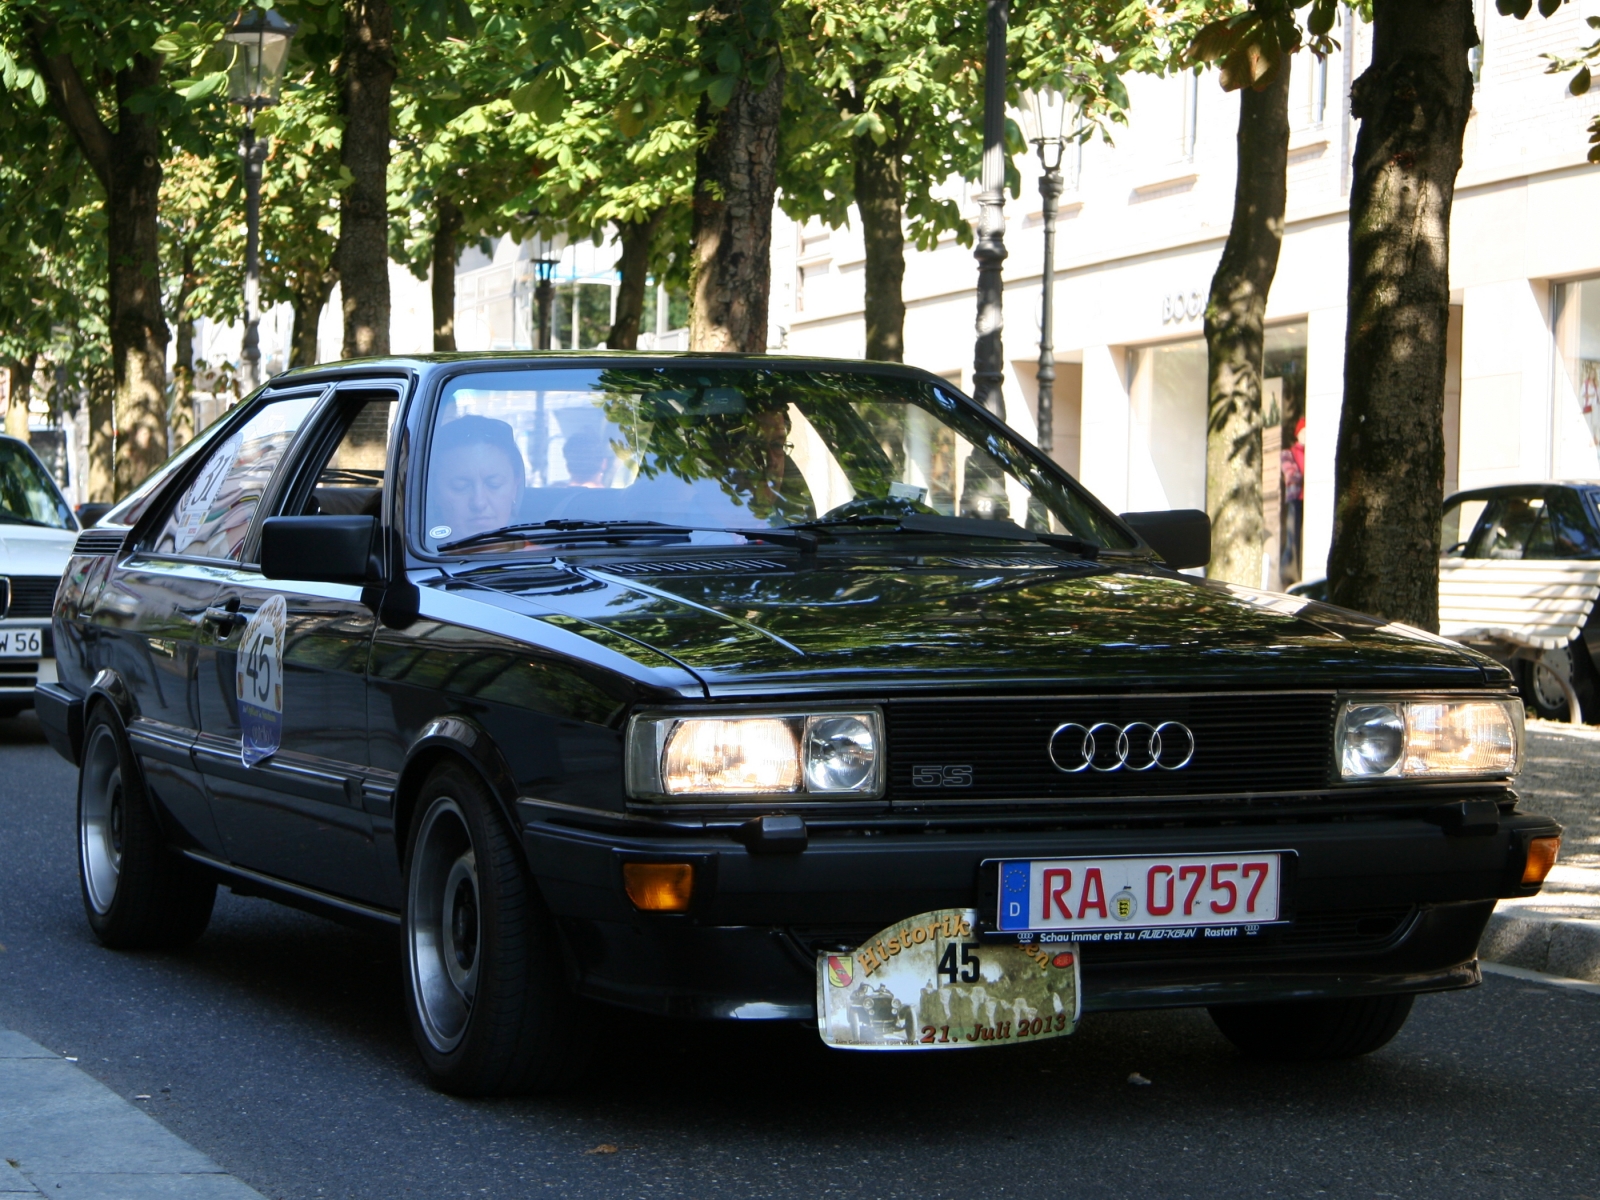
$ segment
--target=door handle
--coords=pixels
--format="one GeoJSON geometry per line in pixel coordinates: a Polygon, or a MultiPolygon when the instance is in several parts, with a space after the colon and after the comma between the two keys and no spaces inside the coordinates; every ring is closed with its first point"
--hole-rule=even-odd
{"type": "Polygon", "coordinates": [[[228,637],[236,626],[244,624],[248,618],[234,609],[216,606],[212,606],[205,609],[200,619],[201,626],[214,626],[219,637],[224,638],[228,637]]]}

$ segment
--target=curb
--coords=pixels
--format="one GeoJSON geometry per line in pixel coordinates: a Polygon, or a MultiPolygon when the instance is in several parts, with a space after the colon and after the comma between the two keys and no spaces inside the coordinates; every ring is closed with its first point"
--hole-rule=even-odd
{"type": "Polygon", "coordinates": [[[0,1029],[0,1200],[42,1196],[72,1200],[265,1200],[261,1195],[63,1057],[9,1030],[0,1029]]]}
{"type": "Polygon", "coordinates": [[[1600,920],[1546,917],[1497,909],[1491,917],[1480,944],[1479,957],[1487,961],[1575,980],[1600,984],[1600,920]]]}

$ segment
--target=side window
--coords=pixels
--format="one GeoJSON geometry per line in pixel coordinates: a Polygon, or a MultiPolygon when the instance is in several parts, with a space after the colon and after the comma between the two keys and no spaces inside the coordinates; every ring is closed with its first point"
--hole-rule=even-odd
{"type": "Polygon", "coordinates": [[[1535,555],[1531,546],[1526,557],[1546,557],[1560,559],[1583,559],[1600,557],[1600,545],[1579,493],[1565,489],[1555,489],[1547,496],[1547,513],[1550,542],[1548,552],[1535,555]]]}
{"type": "Polygon", "coordinates": [[[1474,535],[1468,557],[1519,561],[1531,545],[1537,557],[1537,547],[1548,542],[1549,534],[1544,498],[1536,496],[1508,496],[1498,498],[1489,505],[1474,535]]]}
{"type": "Polygon", "coordinates": [[[392,393],[380,393],[364,397],[356,403],[354,413],[340,438],[316,474],[311,491],[299,509],[300,515],[380,515],[389,436],[398,406],[398,396],[392,393]]]}
{"type": "Polygon", "coordinates": [[[1482,499],[1469,498],[1448,507],[1445,511],[1442,522],[1440,543],[1442,555],[1447,557],[1470,556],[1469,548],[1488,502],[1482,499]]]}
{"type": "Polygon", "coordinates": [[[150,548],[155,552],[219,559],[239,559],[246,534],[266,486],[303,421],[321,396],[307,395],[269,402],[228,438],[215,447],[197,476],[185,490],[150,548]]]}

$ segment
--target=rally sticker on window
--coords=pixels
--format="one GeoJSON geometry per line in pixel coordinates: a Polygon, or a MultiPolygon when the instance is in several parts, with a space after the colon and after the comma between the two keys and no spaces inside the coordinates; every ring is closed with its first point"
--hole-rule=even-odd
{"type": "Polygon", "coordinates": [[[282,595],[272,595],[248,621],[237,655],[236,691],[241,732],[241,757],[245,767],[253,766],[277,752],[281,744],[283,701],[282,651],[287,608],[282,595]]]}
{"type": "Polygon", "coordinates": [[[236,434],[225,443],[206,465],[199,476],[185,493],[174,516],[173,553],[183,553],[198,538],[201,527],[211,514],[213,506],[242,449],[242,436],[236,434]]]}

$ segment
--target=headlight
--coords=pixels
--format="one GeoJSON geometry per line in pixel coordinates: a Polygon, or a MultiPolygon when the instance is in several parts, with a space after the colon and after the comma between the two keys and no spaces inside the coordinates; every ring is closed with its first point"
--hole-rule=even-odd
{"type": "Polygon", "coordinates": [[[853,712],[787,713],[714,716],[641,715],[629,724],[628,789],[635,797],[728,799],[791,796],[806,798],[874,797],[880,794],[881,718],[875,710],[853,712]]]}
{"type": "Polygon", "coordinates": [[[1523,738],[1523,709],[1520,699],[1458,701],[1350,701],[1341,710],[1337,740],[1341,777],[1345,780],[1379,778],[1426,778],[1479,776],[1513,777],[1520,767],[1523,738]]]}

